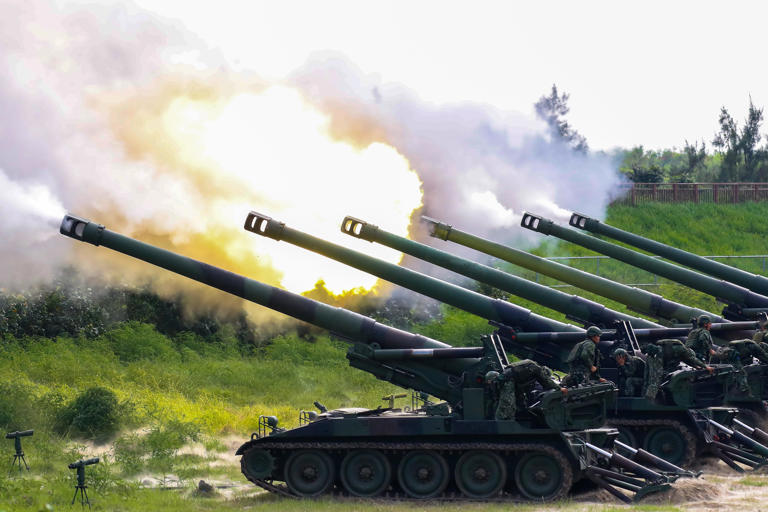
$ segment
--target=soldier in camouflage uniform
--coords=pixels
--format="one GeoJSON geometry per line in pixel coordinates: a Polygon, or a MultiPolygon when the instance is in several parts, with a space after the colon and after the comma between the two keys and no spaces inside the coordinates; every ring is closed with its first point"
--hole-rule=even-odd
{"type": "Polygon", "coordinates": [[[697,320],[698,327],[690,331],[686,342],[686,346],[694,351],[697,358],[703,361],[709,361],[716,353],[710,332],[711,322],[710,318],[706,315],[700,315],[697,320]]]}
{"type": "Polygon", "coordinates": [[[521,360],[511,364],[504,369],[502,373],[491,371],[486,373],[485,380],[491,392],[492,401],[495,405],[494,416],[496,420],[514,420],[517,408],[518,401],[524,402],[524,396],[526,392],[533,389],[535,383],[539,383],[545,390],[560,389],[564,393],[568,392],[565,388],[561,388],[551,377],[545,368],[530,360],[521,360]]]}
{"type": "Polygon", "coordinates": [[[599,375],[600,357],[600,353],[597,348],[602,332],[597,326],[592,326],[587,329],[586,336],[588,338],[573,347],[566,360],[570,365],[570,370],[568,375],[563,379],[562,383],[567,387],[572,387],[596,381],[603,382],[607,382],[599,375]]]}
{"type": "Polygon", "coordinates": [[[651,401],[655,398],[666,375],[678,369],[680,363],[683,362],[694,368],[707,370],[711,373],[715,370],[697,357],[693,350],[687,347],[677,339],[663,339],[647,345],[644,350],[647,356],[646,361],[646,384],[645,397],[651,401]]]}
{"type": "Polygon", "coordinates": [[[749,393],[750,391],[744,366],[752,364],[756,358],[760,363],[768,364],[768,353],[754,341],[746,339],[732,341],[716,355],[716,360],[722,363],[729,364],[734,368],[734,378],[736,383],[741,391],[749,393]]]}
{"type": "Polygon", "coordinates": [[[639,357],[630,354],[623,348],[619,348],[613,351],[613,356],[616,362],[618,371],[618,381],[617,383],[620,396],[640,396],[641,394],[645,379],[645,370],[646,366],[645,361],[639,357]]]}
{"type": "Polygon", "coordinates": [[[759,329],[755,333],[753,337],[753,341],[757,343],[767,354],[768,352],[768,317],[762,316],[758,322],[759,329]]]}

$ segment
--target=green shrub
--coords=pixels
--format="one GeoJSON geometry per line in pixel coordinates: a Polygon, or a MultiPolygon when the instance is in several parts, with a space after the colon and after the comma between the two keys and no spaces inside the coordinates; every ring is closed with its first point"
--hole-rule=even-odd
{"type": "Polygon", "coordinates": [[[120,405],[116,396],[111,390],[100,387],[93,387],[86,390],[60,412],[57,425],[60,431],[72,433],[90,439],[102,440],[116,433],[120,424],[120,405]]]}
{"type": "Polygon", "coordinates": [[[178,359],[178,355],[171,342],[167,337],[159,333],[152,325],[136,322],[128,322],[107,333],[104,337],[110,347],[122,362],[131,362],[143,359],[162,360],[178,359]]]}

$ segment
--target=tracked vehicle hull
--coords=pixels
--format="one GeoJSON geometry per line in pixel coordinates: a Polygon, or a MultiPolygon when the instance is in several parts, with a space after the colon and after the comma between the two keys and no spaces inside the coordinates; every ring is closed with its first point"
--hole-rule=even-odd
{"type": "Polygon", "coordinates": [[[619,431],[608,428],[586,430],[572,433],[541,429],[528,429],[513,421],[479,420],[469,421],[447,416],[431,416],[406,413],[376,417],[356,418],[322,418],[302,427],[252,439],[241,446],[236,454],[242,455],[241,468],[247,479],[260,487],[286,496],[311,497],[326,493],[366,497],[382,496],[418,499],[439,498],[462,499],[491,499],[496,498],[554,500],[566,497],[574,483],[586,475],[585,443],[610,449],[619,431]]]}

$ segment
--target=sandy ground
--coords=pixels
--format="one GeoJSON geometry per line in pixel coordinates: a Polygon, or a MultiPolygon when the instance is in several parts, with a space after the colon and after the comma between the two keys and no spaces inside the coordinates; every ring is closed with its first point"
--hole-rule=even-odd
{"type": "MultiPolygon", "coordinates": [[[[768,510],[768,467],[745,473],[737,473],[721,462],[709,459],[697,468],[704,473],[697,479],[679,479],[669,490],[644,497],[638,504],[659,507],[670,507],[690,511],[739,510],[768,510]]],[[[574,495],[568,503],[553,507],[545,507],[540,510],[561,509],[579,511],[595,511],[628,507],[602,489],[574,495]]],[[[226,448],[224,452],[208,452],[202,445],[194,444],[185,447],[179,452],[211,457],[210,466],[231,468],[234,472],[239,470],[239,456],[233,455],[243,439],[233,437],[222,440],[226,448]]],[[[256,497],[267,493],[241,478],[214,477],[203,479],[216,488],[217,499],[226,500],[248,496],[256,497]]],[[[190,483],[197,484],[198,480],[182,482],[174,475],[167,475],[164,481],[159,475],[144,474],[136,477],[143,487],[189,488],[190,483]]],[[[100,452],[110,452],[102,445],[100,452]]]]}

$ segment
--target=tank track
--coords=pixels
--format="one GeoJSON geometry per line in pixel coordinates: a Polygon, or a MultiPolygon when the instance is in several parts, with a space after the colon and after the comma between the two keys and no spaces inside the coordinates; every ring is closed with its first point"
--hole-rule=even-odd
{"type": "MultiPolygon", "coordinates": [[[[260,443],[253,448],[262,449],[303,449],[336,450],[375,449],[393,452],[405,452],[409,450],[433,450],[442,454],[472,450],[486,450],[507,455],[529,451],[538,451],[552,456],[563,470],[563,481],[557,493],[549,501],[556,501],[565,498],[570,491],[573,481],[572,465],[561,451],[548,445],[536,443],[404,443],[370,442],[351,443],[337,442],[278,442],[274,443],[260,443]]],[[[462,495],[459,491],[455,489],[429,499],[442,501],[483,502],[510,502],[531,503],[531,501],[503,490],[499,496],[480,500],[462,495]]],[[[298,499],[302,498],[291,491],[286,484],[275,484],[273,480],[255,478],[248,474],[244,461],[246,453],[241,458],[241,470],[248,480],[269,492],[283,496],[298,499]]],[[[422,502],[425,500],[411,497],[393,486],[375,499],[422,502]]],[[[347,493],[341,486],[337,486],[328,494],[335,497],[354,497],[347,493]]],[[[508,481],[514,477],[510,475],[508,481]]]]}
{"type": "Polygon", "coordinates": [[[650,420],[638,419],[617,419],[613,418],[608,420],[607,425],[616,428],[626,427],[637,428],[649,428],[661,426],[669,427],[679,431],[686,442],[686,453],[682,461],[676,465],[683,467],[689,466],[696,460],[698,449],[698,443],[695,435],[690,428],[675,420],[668,420],[654,419],[650,420]]]}

